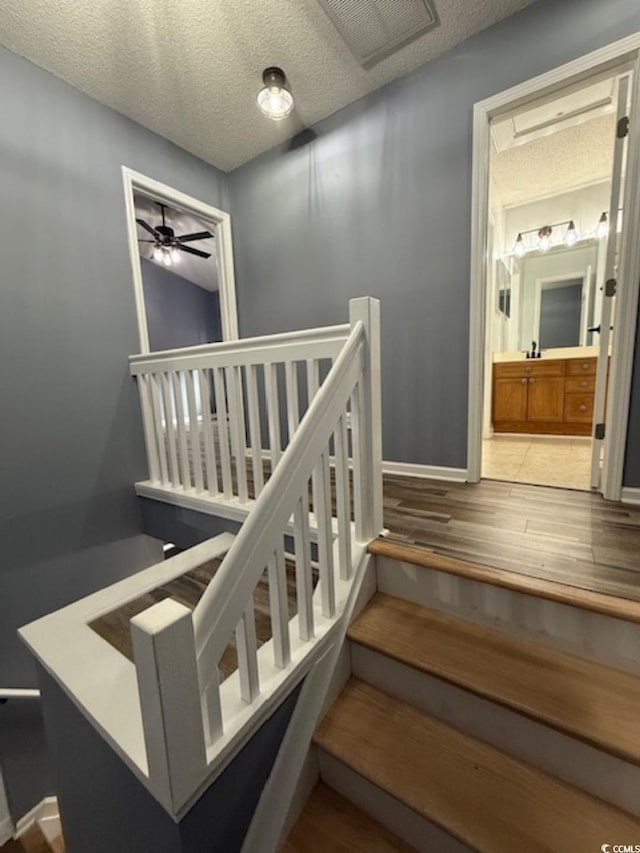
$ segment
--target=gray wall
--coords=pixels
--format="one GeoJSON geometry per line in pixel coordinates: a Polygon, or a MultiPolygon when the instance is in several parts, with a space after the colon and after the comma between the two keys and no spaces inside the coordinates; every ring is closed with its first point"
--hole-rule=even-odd
{"type": "MultiPolygon", "coordinates": [[[[34,666],[15,634],[17,627],[159,559],[159,545],[143,535],[133,483],[147,474],[136,388],[128,373],[127,356],[138,349],[133,289],[126,234],[121,168],[122,163],[223,209],[228,209],[224,175],[12,53],[0,47],[0,159],[2,271],[0,293],[0,378],[2,422],[0,453],[0,687],[35,686],[34,666]]],[[[16,783],[20,785],[20,809],[29,804],[27,776],[17,781],[11,767],[5,764],[7,790],[11,802],[16,783]]],[[[33,779],[32,798],[42,796],[39,780],[33,779]]]]}
{"type": "Polygon", "coordinates": [[[67,853],[235,853],[239,851],[264,785],[269,775],[299,695],[301,684],[287,697],[180,822],[175,823],[46,672],[39,668],[39,676],[42,689],[47,733],[54,762],[55,776],[67,853]]]}
{"type": "MultiPolygon", "coordinates": [[[[458,467],[466,467],[472,141],[472,107],[475,102],[640,29],[640,4],[632,0],[540,0],[522,12],[471,39],[445,55],[316,125],[317,140],[291,151],[282,146],[231,173],[230,179],[241,334],[250,335],[344,321],[350,297],[372,295],[381,299],[383,343],[383,443],[385,459],[458,467]]],[[[637,455],[640,430],[640,401],[636,397],[631,420],[626,482],[631,484],[630,456],[637,455]]]]}
{"type": "Polygon", "coordinates": [[[150,349],[154,351],[221,341],[222,337],[219,295],[218,291],[210,292],[192,283],[169,269],[163,268],[146,259],[141,259],[143,286],[150,344],[150,349]]]}

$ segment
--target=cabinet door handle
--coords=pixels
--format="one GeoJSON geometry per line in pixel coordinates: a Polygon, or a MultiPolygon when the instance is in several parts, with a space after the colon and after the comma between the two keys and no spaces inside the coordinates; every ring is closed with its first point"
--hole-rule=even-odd
{"type": "Polygon", "coordinates": [[[525,369],[526,372],[530,372],[532,368],[530,367],[532,366],[526,366],[525,369]]]}
{"type": "Polygon", "coordinates": [[[526,384],[527,382],[527,378],[522,378],[521,381],[522,384],[526,384]]]}
{"type": "Polygon", "coordinates": [[[587,387],[588,385],[588,381],[584,380],[582,381],[581,382],[581,387],[587,387]]]}
{"type": "Polygon", "coordinates": [[[582,369],[585,370],[587,370],[589,368],[589,364],[587,363],[583,363],[582,365],[582,369]]]}
{"type": "Polygon", "coordinates": [[[531,384],[535,383],[535,378],[529,378],[528,382],[531,384]]]}
{"type": "Polygon", "coordinates": [[[582,412],[586,412],[587,411],[587,407],[585,404],[581,404],[578,409],[582,412]]]}

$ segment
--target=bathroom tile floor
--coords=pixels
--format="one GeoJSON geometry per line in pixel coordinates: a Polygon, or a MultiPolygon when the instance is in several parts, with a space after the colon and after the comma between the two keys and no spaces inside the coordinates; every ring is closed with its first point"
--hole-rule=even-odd
{"type": "Polygon", "coordinates": [[[482,456],[482,477],[497,480],[589,490],[590,486],[591,452],[591,437],[575,437],[520,435],[495,435],[483,441],[482,456]]]}

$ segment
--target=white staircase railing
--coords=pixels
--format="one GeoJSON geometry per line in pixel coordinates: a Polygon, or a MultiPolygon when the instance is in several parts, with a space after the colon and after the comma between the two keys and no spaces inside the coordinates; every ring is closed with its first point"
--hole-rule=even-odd
{"type": "MultiPolygon", "coordinates": [[[[373,299],[352,300],[350,334],[335,354],[336,330],[313,333],[313,340],[299,336],[288,351],[287,364],[306,363],[308,407],[298,424],[296,412],[287,411],[290,430],[285,450],[274,453],[274,431],[270,431],[273,470],[226,556],[193,612],[168,599],[132,619],[132,635],[150,780],[155,794],[171,811],[177,811],[253,731],[308,670],[345,610],[354,574],[368,541],[382,530],[382,492],[380,423],[379,304],[373,299]],[[254,591],[266,573],[272,638],[260,647],[256,638],[254,591]],[[238,670],[220,683],[219,663],[234,636],[238,670]],[[321,384],[317,358],[332,357],[332,366],[321,384]],[[293,550],[295,568],[292,579],[287,576],[285,550],[293,550]],[[316,545],[313,543],[309,520],[314,519],[316,545]]],[[[251,367],[270,350],[267,345],[255,350],[235,345],[224,350],[225,367],[198,362],[198,372],[228,370],[237,371],[240,358],[251,367]]],[[[190,371],[188,356],[165,356],[161,373],[190,371]]],[[[236,429],[238,471],[243,470],[242,429],[236,429]]],[[[281,359],[289,345],[283,337],[270,352],[281,359]]],[[[227,408],[231,425],[241,422],[240,412],[227,408]]],[[[136,368],[148,377],[151,365],[139,360],[136,368]]],[[[293,379],[287,385],[288,393],[297,385],[293,379]]],[[[241,407],[239,389],[233,402],[241,407]]],[[[297,395],[287,393],[288,405],[297,395]]],[[[251,437],[258,441],[259,429],[251,437]]]]}
{"type": "Polygon", "coordinates": [[[20,634],[38,659],[133,772],[172,816],[179,819],[269,716],[307,675],[315,688],[344,635],[345,614],[353,608],[366,569],[366,544],[383,529],[380,423],[379,303],[372,299],[357,299],[350,302],[350,325],[200,348],[133,357],[131,367],[139,382],[151,473],[172,501],[198,489],[233,488],[228,502],[244,503],[244,522],[236,537],[225,533],[71,604],[22,628],[20,634]],[[130,621],[134,663],[92,630],[94,621],[221,557],[222,561],[193,612],[170,597],[141,612],[130,621]],[[248,470],[260,471],[265,450],[271,463],[250,499],[248,470]],[[226,678],[220,678],[220,660],[234,640],[237,668],[225,664],[226,678]],[[223,431],[213,436],[213,412],[228,425],[231,440],[225,452],[223,431]],[[260,597],[262,636],[257,642],[255,608],[260,597]],[[189,455],[188,430],[193,431],[196,453],[189,455]],[[221,468],[212,461],[219,445],[221,468]]]}
{"type": "Polygon", "coordinates": [[[258,497],[270,472],[275,466],[319,386],[349,334],[349,325],[313,330],[130,356],[130,371],[137,376],[149,468],[148,486],[243,505],[258,497]]]}

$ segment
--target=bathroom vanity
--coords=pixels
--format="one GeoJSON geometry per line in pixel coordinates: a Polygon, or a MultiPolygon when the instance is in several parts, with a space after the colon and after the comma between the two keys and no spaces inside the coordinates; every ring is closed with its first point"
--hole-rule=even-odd
{"type": "Polygon", "coordinates": [[[504,433],[525,433],[591,436],[592,428],[597,360],[595,356],[560,358],[525,359],[521,354],[518,360],[511,361],[501,360],[493,364],[492,425],[495,432],[504,433]]]}

